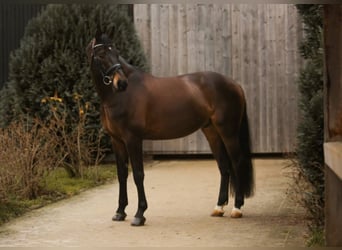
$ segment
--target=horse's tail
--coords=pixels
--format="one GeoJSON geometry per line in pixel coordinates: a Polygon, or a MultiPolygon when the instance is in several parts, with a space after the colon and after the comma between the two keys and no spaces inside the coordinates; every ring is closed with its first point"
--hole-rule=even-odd
{"type": "Polygon", "coordinates": [[[236,180],[232,180],[234,187],[232,187],[236,193],[237,190],[247,198],[252,196],[254,193],[254,174],[252,161],[251,148],[251,142],[247,111],[245,106],[240,128],[239,135],[239,141],[241,152],[241,157],[238,166],[235,167],[233,176],[231,177],[236,180]]]}

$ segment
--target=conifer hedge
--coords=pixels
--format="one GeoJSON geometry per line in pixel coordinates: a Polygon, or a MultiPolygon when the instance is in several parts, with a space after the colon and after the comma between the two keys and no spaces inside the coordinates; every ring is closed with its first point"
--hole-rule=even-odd
{"type": "MultiPolygon", "coordinates": [[[[88,61],[85,51],[87,45],[94,36],[98,27],[109,35],[124,58],[137,67],[147,70],[147,62],[141,45],[136,33],[133,22],[128,16],[128,5],[68,5],[48,5],[37,17],[32,19],[26,27],[24,36],[21,40],[20,47],[11,54],[9,62],[9,79],[0,93],[0,126],[5,127],[23,113],[26,117],[49,119],[53,114],[50,108],[56,108],[56,104],[51,107],[46,100],[63,103],[63,108],[69,118],[65,120],[71,130],[77,126],[77,121],[80,114],[86,114],[86,128],[91,133],[96,133],[101,129],[99,114],[99,100],[91,79],[88,61]]],[[[108,139],[104,143],[107,147],[111,146],[108,139]]]]}
{"type": "Polygon", "coordinates": [[[319,232],[323,232],[324,226],[324,155],[323,151],[324,131],[323,96],[323,57],[322,34],[323,29],[322,10],[322,5],[306,4],[296,6],[302,18],[304,25],[304,39],[300,46],[300,51],[302,56],[305,60],[305,65],[301,72],[298,82],[300,95],[299,104],[299,108],[301,112],[301,119],[298,128],[297,135],[296,162],[295,166],[298,171],[297,182],[299,186],[298,192],[302,203],[307,212],[309,219],[309,228],[312,233],[319,232]]]}

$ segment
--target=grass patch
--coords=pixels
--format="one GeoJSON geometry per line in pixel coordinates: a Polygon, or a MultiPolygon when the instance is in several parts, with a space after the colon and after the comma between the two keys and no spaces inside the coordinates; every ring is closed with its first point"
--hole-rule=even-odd
{"type": "Polygon", "coordinates": [[[40,198],[33,200],[19,200],[14,197],[13,197],[4,202],[0,203],[0,225],[10,220],[23,214],[28,211],[37,207],[40,207],[43,202],[41,198],[40,198]]]}
{"type": "Polygon", "coordinates": [[[86,169],[82,177],[78,178],[70,178],[65,170],[61,168],[56,170],[52,172],[45,178],[46,188],[47,192],[54,192],[63,195],[67,196],[71,196],[79,193],[87,189],[112,181],[116,178],[116,168],[111,165],[100,165],[102,166],[93,167],[86,169]]]}
{"type": "Polygon", "coordinates": [[[0,225],[6,222],[12,218],[19,216],[29,209],[20,202],[12,201],[8,201],[5,203],[0,203],[0,225]]]}
{"type": "Polygon", "coordinates": [[[70,178],[64,168],[58,168],[51,172],[45,177],[42,185],[44,186],[44,191],[40,196],[35,199],[29,200],[21,200],[16,197],[11,197],[5,201],[0,203],[0,225],[10,220],[23,214],[28,211],[38,208],[59,200],[79,194],[81,192],[93,187],[112,182],[116,179],[116,168],[112,165],[102,165],[94,167],[90,167],[85,170],[82,178],[70,178]]]}
{"type": "Polygon", "coordinates": [[[315,229],[310,232],[309,240],[308,238],[307,245],[309,247],[324,247],[325,245],[325,239],[324,230],[322,229],[315,229]]]}

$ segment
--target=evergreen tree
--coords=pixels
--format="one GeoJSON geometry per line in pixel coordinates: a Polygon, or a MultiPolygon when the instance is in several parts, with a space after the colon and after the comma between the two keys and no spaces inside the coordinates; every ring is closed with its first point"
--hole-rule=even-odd
{"type": "Polygon", "coordinates": [[[324,155],[323,151],[324,129],[323,100],[323,60],[322,37],[323,24],[322,19],[322,5],[297,5],[298,10],[303,19],[305,35],[300,47],[301,56],[305,59],[305,65],[299,77],[299,87],[300,95],[299,106],[302,117],[298,127],[296,155],[297,161],[296,167],[299,173],[299,178],[303,178],[305,183],[300,191],[303,204],[310,219],[309,228],[311,232],[323,231],[324,227],[324,155]]]}
{"type": "MultiPolygon", "coordinates": [[[[99,100],[91,79],[89,65],[85,50],[87,45],[94,36],[98,27],[109,35],[122,56],[129,62],[139,68],[147,71],[147,63],[133,23],[127,15],[128,5],[90,5],[49,5],[35,18],[30,21],[27,26],[19,48],[11,53],[9,65],[9,80],[0,93],[0,127],[6,126],[20,114],[24,114],[29,117],[38,117],[42,119],[48,119],[52,114],[49,106],[46,102],[47,98],[52,97],[63,102],[65,108],[68,115],[69,129],[75,128],[80,111],[80,107],[87,107],[87,128],[93,132],[100,131],[99,100]]],[[[108,139],[105,146],[110,146],[108,139]]]]}

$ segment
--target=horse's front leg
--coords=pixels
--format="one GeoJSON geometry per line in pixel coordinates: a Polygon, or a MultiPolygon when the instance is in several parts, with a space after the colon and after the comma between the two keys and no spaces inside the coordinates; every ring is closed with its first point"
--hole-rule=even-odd
{"type": "Polygon", "coordinates": [[[144,174],[143,159],[142,144],[142,140],[136,139],[132,140],[130,140],[127,146],[131,162],[133,173],[134,182],[135,182],[137,188],[138,196],[138,208],[134,219],[131,224],[133,226],[143,226],[146,220],[144,216],[143,217],[144,213],[148,206],[147,207],[147,202],[145,194],[144,186],[143,181],[144,183],[144,174]]]}
{"type": "Polygon", "coordinates": [[[119,205],[115,215],[113,216],[112,220],[115,221],[121,221],[125,220],[126,216],[125,209],[128,204],[127,188],[128,166],[128,155],[125,144],[124,143],[117,140],[112,139],[113,148],[116,156],[117,170],[117,174],[119,182],[119,202],[118,200],[119,205]]]}

